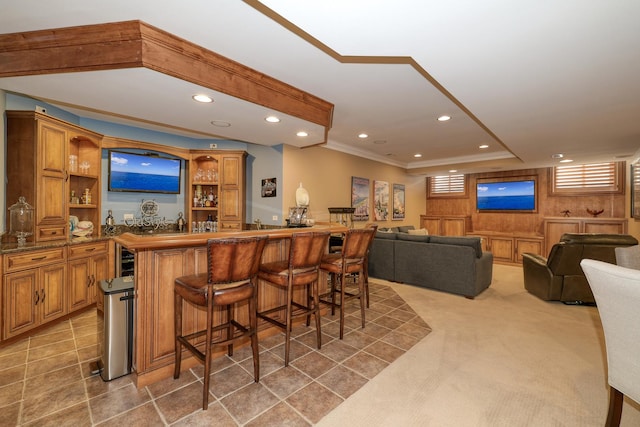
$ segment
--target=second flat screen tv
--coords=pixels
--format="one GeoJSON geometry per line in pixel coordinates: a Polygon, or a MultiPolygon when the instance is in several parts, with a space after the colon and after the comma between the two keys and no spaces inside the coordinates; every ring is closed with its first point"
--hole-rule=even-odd
{"type": "Polygon", "coordinates": [[[108,190],[119,192],[134,192],[180,194],[181,160],[163,157],[153,154],[136,154],[109,150],[109,169],[108,190]]]}
{"type": "Polygon", "coordinates": [[[488,182],[477,183],[477,208],[478,212],[487,211],[535,212],[536,208],[536,199],[535,180],[518,180],[516,181],[510,181],[488,182]]]}

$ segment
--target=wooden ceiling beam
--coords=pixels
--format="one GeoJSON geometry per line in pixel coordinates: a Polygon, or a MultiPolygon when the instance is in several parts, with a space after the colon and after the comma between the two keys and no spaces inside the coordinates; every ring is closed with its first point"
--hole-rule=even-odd
{"type": "Polygon", "coordinates": [[[138,20],[33,31],[0,35],[0,77],[5,77],[110,70],[144,67],[189,82],[323,126],[327,132],[332,125],[333,104],[200,46],[138,20]]]}

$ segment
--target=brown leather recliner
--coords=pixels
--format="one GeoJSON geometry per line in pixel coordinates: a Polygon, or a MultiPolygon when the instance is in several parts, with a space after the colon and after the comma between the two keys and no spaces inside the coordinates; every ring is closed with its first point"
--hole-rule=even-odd
{"type": "Polygon", "coordinates": [[[615,248],[639,244],[635,237],[628,235],[585,233],[567,233],[562,235],[560,242],[553,246],[547,258],[531,253],[523,253],[523,262],[524,284],[528,292],[546,301],[561,301],[568,304],[594,304],[595,300],[583,271],[580,266],[580,261],[585,258],[598,260],[614,264],[616,263],[615,248]]]}

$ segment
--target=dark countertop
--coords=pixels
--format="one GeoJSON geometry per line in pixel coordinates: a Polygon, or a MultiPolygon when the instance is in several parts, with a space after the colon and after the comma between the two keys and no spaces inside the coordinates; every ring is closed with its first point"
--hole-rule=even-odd
{"type": "Polygon", "coordinates": [[[8,242],[3,240],[0,244],[0,254],[8,254],[29,251],[39,250],[72,245],[94,242],[98,241],[109,240],[112,236],[102,236],[100,237],[75,237],[71,239],[50,241],[46,242],[28,242],[22,246],[18,246],[17,242],[8,242]]]}

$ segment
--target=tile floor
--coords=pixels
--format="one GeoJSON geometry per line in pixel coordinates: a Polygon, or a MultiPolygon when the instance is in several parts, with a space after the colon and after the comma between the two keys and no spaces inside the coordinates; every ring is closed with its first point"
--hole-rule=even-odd
{"type": "Polygon", "coordinates": [[[178,380],[170,378],[140,389],[135,388],[130,375],[104,383],[99,375],[91,375],[89,363],[97,358],[96,334],[97,322],[95,310],[90,310],[13,344],[0,348],[0,425],[75,426],[191,426],[206,425],[227,426],[306,426],[314,424],[429,333],[431,328],[389,287],[371,282],[371,303],[367,313],[367,328],[361,329],[356,300],[350,303],[345,323],[345,336],[343,340],[337,339],[339,329],[338,316],[324,316],[322,325],[323,341],[322,350],[315,349],[315,328],[302,325],[295,328],[289,368],[283,367],[284,333],[260,341],[261,378],[259,383],[254,383],[250,347],[237,348],[232,358],[225,356],[214,360],[208,411],[201,410],[203,368],[199,366],[183,373],[178,380]]]}

